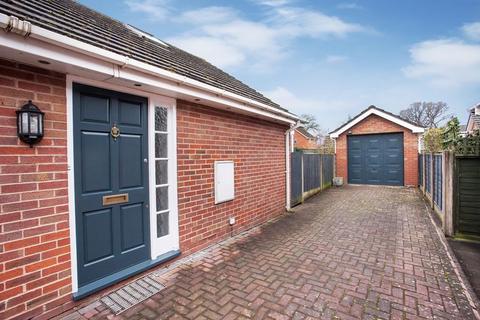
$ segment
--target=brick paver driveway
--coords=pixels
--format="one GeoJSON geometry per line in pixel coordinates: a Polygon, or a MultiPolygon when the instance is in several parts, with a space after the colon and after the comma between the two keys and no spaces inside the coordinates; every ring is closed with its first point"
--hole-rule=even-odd
{"type": "MultiPolygon", "coordinates": [[[[220,246],[193,263],[183,266],[161,276],[168,286],[162,292],[120,315],[119,318],[137,319],[144,318],[232,319],[263,318],[272,319],[417,319],[473,319],[472,311],[460,287],[459,282],[425,210],[425,206],[414,189],[351,186],[338,189],[331,189],[313,198],[290,214],[261,228],[258,232],[239,241],[220,246]]],[[[94,318],[108,317],[110,311],[100,307],[94,318]]]]}

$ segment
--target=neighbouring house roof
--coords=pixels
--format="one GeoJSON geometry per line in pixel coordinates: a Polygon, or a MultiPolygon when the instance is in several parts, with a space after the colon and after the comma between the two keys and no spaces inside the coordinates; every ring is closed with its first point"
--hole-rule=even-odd
{"type": "Polygon", "coordinates": [[[372,105],[371,105],[356,116],[334,130],[329,133],[331,138],[337,138],[341,134],[347,130],[363,120],[369,116],[373,114],[381,117],[392,122],[409,129],[414,133],[420,133],[424,132],[424,128],[414,123],[404,119],[399,116],[372,105]]]}
{"type": "Polygon", "coordinates": [[[480,127],[480,115],[477,115],[473,114],[472,117],[472,119],[477,126],[480,127]]]}
{"type": "Polygon", "coordinates": [[[95,11],[72,0],[11,0],[7,1],[0,1],[0,13],[7,15],[12,15],[30,22],[35,25],[51,31],[117,54],[160,68],[244,97],[288,113],[288,111],[245,84],[204,60],[186,52],[172,45],[156,39],[152,36],[114,19],[95,11]]]}
{"type": "Polygon", "coordinates": [[[480,104],[478,104],[476,105],[470,109],[469,117],[467,123],[465,131],[471,131],[475,128],[480,128],[480,104]]]}
{"type": "Polygon", "coordinates": [[[297,130],[296,131],[303,135],[305,137],[309,139],[314,139],[316,138],[303,127],[299,127],[295,129],[297,130]]]}

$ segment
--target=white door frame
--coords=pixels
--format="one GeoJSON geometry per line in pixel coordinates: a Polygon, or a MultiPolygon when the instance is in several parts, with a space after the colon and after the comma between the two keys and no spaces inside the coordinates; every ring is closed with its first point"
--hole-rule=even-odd
{"type": "Polygon", "coordinates": [[[172,250],[179,250],[178,206],[177,183],[176,124],[176,99],[140,90],[106,82],[94,80],[67,74],[66,81],[66,102],[67,124],[67,155],[69,216],[72,293],[78,292],[77,245],[76,241],[75,208],[75,189],[73,123],[73,83],[79,83],[96,87],[144,97],[148,98],[148,119],[149,189],[150,236],[151,258],[153,260],[162,254],[172,250]],[[156,238],[155,166],[155,145],[154,120],[155,106],[168,107],[168,153],[169,211],[169,222],[170,234],[161,238],[156,238]]]}

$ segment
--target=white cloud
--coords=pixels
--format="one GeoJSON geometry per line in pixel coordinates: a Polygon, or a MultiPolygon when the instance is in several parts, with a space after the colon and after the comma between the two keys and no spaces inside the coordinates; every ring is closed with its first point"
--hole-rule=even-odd
{"type": "Polygon", "coordinates": [[[282,106],[299,115],[307,113],[310,114],[322,115],[322,117],[327,117],[326,113],[330,114],[333,110],[342,112],[354,106],[358,105],[358,95],[350,97],[342,97],[336,94],[319,94],[311,92],[308,96],[304,95],[300,95],[283,86],[279,86],[269,91],[263,91],[262,93],[273,101],[280,104],[282,106]]]}
{"type": "Polygon", "coordinates": [[[421,42],[413,46],[410,50],[411,60],[411,64],[403,69],[406,77],[426,79],[432,84],[442,86],[458,86],[470,84],[480,84],[480,45],[468,44],[463,41],[454,39],[446,39],[442,40],[433,40],[421,42]]]}
{"type": "Polygon", "coordinates": [[[273,30],[263,24],[239,19],[228,22],[202,25],[196,26],[195,32],[170,38],[166,40],[182,48],[203,58],[219,67],[235,67],[244,64],[248,61],[248,66],[251,68],[262,69],[273,64],[283,57],[284,53],[283,46],[278,40],[277,33],[273,30]]]}
{"type": "Polygon", "coordinates": [[[262,93],[267,97],[278,103],[297,115],[306,114],[310,114],[314,115],[322,126],[322,130],[326,131],[330,130],[339,125],[338,118],[340,113],[342,119],[341,123],[348,114],[355,114],[360,105],[361,109],[366,104],[359,101],[358,95],[344,96],[336,94],[326,94],[315,92],[308,96],[296,94],[287,88],[280,86],[268,91],[262,93]]]}
{"type": "Polygon", "coordinates": [[[347,9],[352,10],[363,9],[363,7],[354,2],[344,2],[346,3],[341,3],[337,5],[337,8],[340,9],[347,9]]]}
{"type": "Polygon", "coordinates": [[[277,7],[284,6],[290,3],[292,1],[288,0],[254,0],[254,2],[255,2],[262,5],[273,7],[277,7]]]}
{"type": "Polygon", "coordinates": [[[346,22],[339,18],[334,16],[329,16],[317,11],[306,10],[301,8],[289,7],[284,7],[280,8],[276,8],[274,14],[271,19],[280,28],[280,32],[295,37],[305,36],[314,37],[321,37],[330,36],[343,37],[350,33],[361,32],[367,31],[367,29],[357,24],[350,23],[346,22]]]}
{"type": "Polygon", "coordinates": [[[222,40],[212,37],[204,36],[206,37],[194,37],[184,36],[172,39],[168,39],[168,41],[174,43],[179,47],[191,53],[208,60],[210,62],[214,62],[214,64],[220,67],[224,67],[235,66],[244,63],[246,59],[246,56],[234,46],[230,45],[222,40]]]}
{"type": "Polygon", "coordinates": [[[465,36],[470,39],[478,41],[480,40],[480,22],[475,22],[473,23],[465,24],[462,26],[462,30],[465,36]]]}
{"type": "Polygon", "coordinates": [[[202,24],[224,22],[235,18],[237,13],[232,8],[226,7],[214,6],[206,7],[195,10],[190,10],[182,13],[177,20],[178,22],[182,22],[194,24],[202,24]]]}
{"type": "Polygon", "coordinates": [[[325,62],[329,63],[330,64],[335,64],[343,62],[349,59],[348,58],[348,57],[340,55],[329,55],[325,58],[325,62]]]}
{"type": "Polygon", "coordinates": [[[285,87],[277,87],[270,91],[264,92],[265,96],[271,99],[275,102],[288,109],[292,111],[294,110],[299,111],[302,113],[308,113],[309,110],[311,114],[312,109],[318,107],[318,103],[313,100],[303,99],[297,96],[285,87]]]}
{"type": "Polygon", "coordinates": [[[152,20],[164,20],[169,17],[170,9],[168,8],[168,4],[169,0],[126,0],[125,2],[129,9],[134,12],[138,12],[144,14],[152,20]]]}
{"type": "Polygon", "coordinates": [[[212,36],[227,42],[229,42],[241,49],[248,50],[257,51],[270,48],[275,50],[278,44],[277,39],[278,34],[275,30],[263,24],[244,20],[235,20],[227,23],[212,25],[207,25],[202,28],[205,33],[212,36]]]}
{"type": "Polygon", "coordinates": [[[204,7],[182,12],[176,12],[168,7],[168,0],[125,0],[131,11],[146,13],[152,19],[183,24],[188,29],[181,34],[170,37],[167,41],[199,56],[219,67],[235,67],[244,66],[257,70],[268,70],[277,62],[288,55],[292,42],[301,37],[317,38],[334,37],[340,38],[352,33],[365,32],[369,30],[359,25],[347,22],[337,17],[325,15],[321,12],[291,6],[289,0],[252,0],[260,5],[266,18],[256,21],[242,17],[241,13],[229,7],[216,6],[204,7]],[[166,13],[170,13],[170,17],[166,19],[166,13]]]}

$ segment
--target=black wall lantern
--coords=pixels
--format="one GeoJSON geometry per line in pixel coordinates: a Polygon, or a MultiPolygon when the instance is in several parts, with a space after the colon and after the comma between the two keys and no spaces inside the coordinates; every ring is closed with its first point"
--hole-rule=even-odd
{"type": "Polygon", "coordinates": [[[31,148],[33,144],[40,142],[43,137],[44,131],[44,127],[43,123],[44,117],[44,113],[35,105],[30,101],[28,103],[21,107],[21,109],[16,111],[17,115],[17,133],[19,138],[24,142],[30,145],[31,148]]]}

